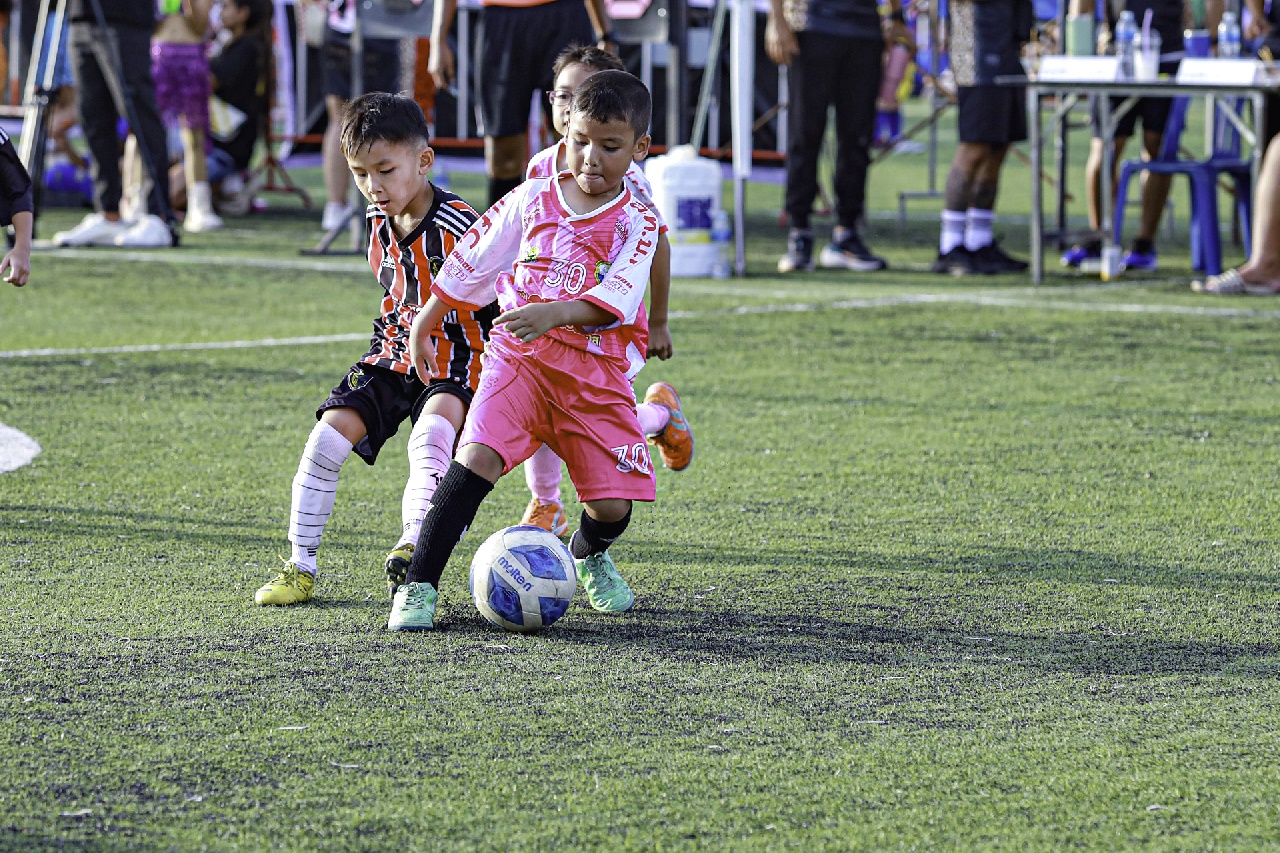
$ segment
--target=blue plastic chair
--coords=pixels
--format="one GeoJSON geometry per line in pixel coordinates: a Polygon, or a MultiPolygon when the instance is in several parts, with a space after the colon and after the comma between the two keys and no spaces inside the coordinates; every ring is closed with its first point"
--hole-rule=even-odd
{"type": "Polygon", "coordinates": [[[1134,177],[1144,171],[1156,173],[1187,176],[1190,182],[1191,198],[1191,251],[1193,268],[1212,276],[1222,272],[1221,241],[1218,221],[1217,182],[1220,175],[1226,174],[1232,179],[1242,231],[1246,256],[1251,255],[1252,162],[1240,156],[1241,143],[1238,131],[1223,115],[1224,110],[1217,109],[1213,150],[1210,158],[1202,160],[1179,158],[1179,144],[1191,98],[1179,97],[1173,100],[1158,157],[1150,161],[1129,159],[1121,162],[1113,218],[1113,240],[1120,243],[1129,185],[1134,177]]]}

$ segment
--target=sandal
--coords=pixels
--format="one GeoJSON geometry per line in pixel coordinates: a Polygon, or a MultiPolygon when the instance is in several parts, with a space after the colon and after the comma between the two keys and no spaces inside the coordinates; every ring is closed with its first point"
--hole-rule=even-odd
{"type": "Polygon", "coordinates": [[[1192,291],[1217,295],[1243,295],[1266,296],[1280,295],[1280,286],[1273,284],[1257,284],[1245,281],[1238,270],[1232,268],[1222,273],[1210,276],[1203,281],[1193,281],[1191,285],[1192,291]]]}

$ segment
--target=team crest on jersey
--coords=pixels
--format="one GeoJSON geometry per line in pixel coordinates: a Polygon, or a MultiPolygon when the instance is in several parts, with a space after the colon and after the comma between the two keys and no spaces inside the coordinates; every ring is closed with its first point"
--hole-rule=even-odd
{"type": "Polygon", "coordinates": [[[598,260],[595,266],[595,279],[598,284],[602,282],[607,275],[611,266],[609,262],[602,260],[598,260]]]}
{"type": "Polygon", "coordinates": [[[428,264],[431,275],[433,279],[436,278],[444,263],[444,259],[440,257],[430,257],[428,260],[428,264]]]}
{"type": "Polygon", "coordinates": [[[355,390],[359,388],[366,378],[361,366],[353,366],[347,377],[346,382],[350,389],[355,390]]]}
{"type": "Polygon", "coordinates": [[[537,259],[538,255],[537,248],[530,244],[526,249],[525,253],[521,260],[525,263],[532,263],[537,259]]]}

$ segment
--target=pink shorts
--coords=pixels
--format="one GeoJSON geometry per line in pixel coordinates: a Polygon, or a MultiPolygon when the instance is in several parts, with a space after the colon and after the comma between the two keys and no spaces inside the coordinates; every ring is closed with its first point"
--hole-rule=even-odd
{"type": "Polygon", "coordinates": [[[546,338],[538,340],[536,357],[521,356],[491,344],[484,355],[480,384],[459,440],[459,447],[475,442],[491,448],[503,459],[504,475],[529,457],[545,442],[566,464],[579,501],[614,499],[649,501],[655,500],[655,476],[646,441],[638,420],[633,389],[622,370],[599,357],[546,338]]]}

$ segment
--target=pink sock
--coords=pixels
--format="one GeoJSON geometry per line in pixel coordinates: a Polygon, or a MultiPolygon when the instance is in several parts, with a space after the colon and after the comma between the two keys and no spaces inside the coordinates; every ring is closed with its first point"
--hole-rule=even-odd
{"type": "Polygon", "coordinates": [[[670,419],[670,410],[664,405],[656,403],[638,403],[637,408],[637,414],[643,433],[647,436],[655,435],[665,429],[670,419]]]}
{"type": "Polygon", "coordinates": [[[563,504],[560,496],[561,460],[545,443],[524,463],[526,482],[533,497],[541,503],[550,503],[563,504]]]}

